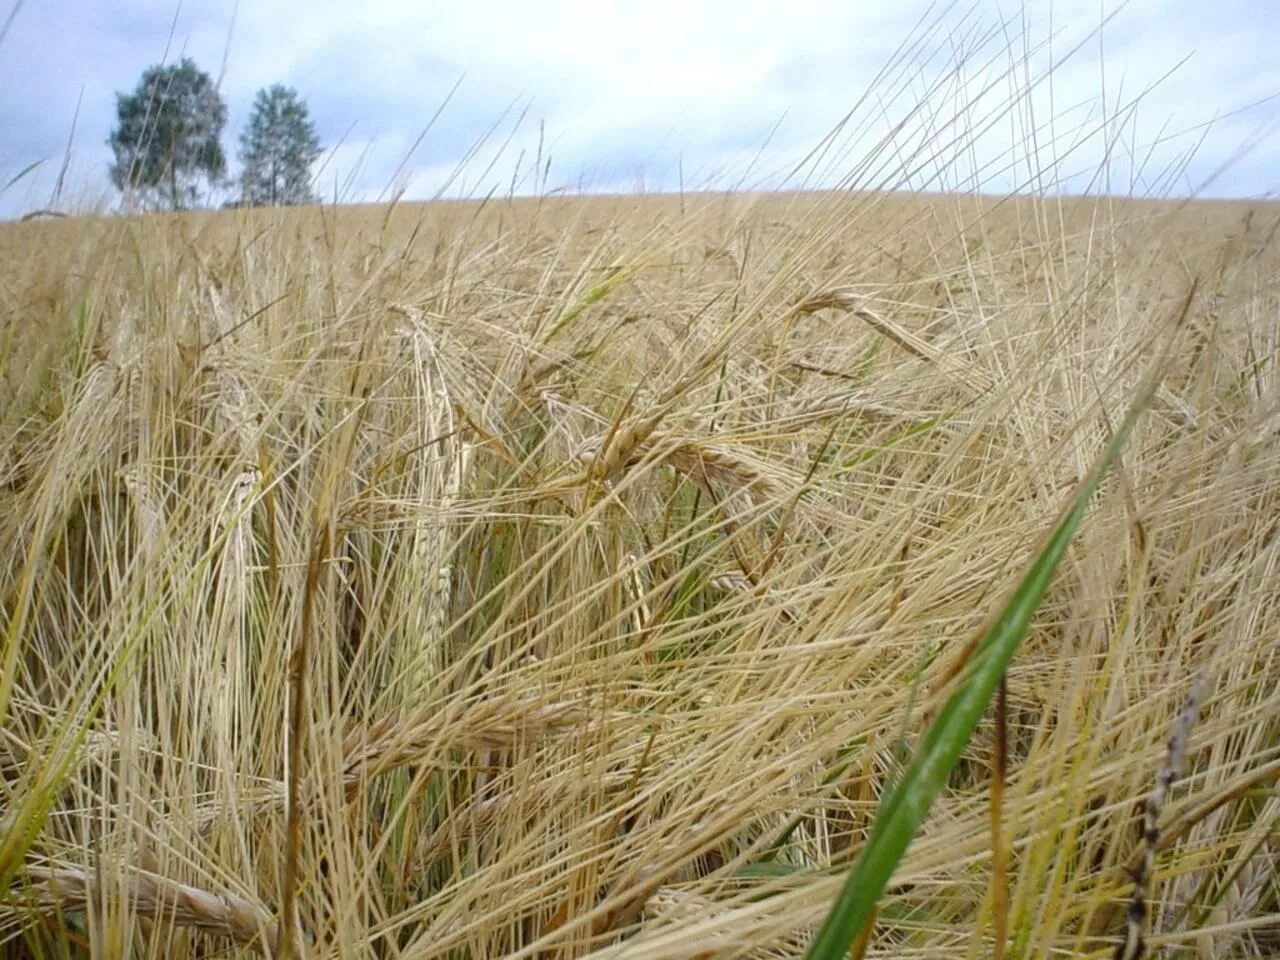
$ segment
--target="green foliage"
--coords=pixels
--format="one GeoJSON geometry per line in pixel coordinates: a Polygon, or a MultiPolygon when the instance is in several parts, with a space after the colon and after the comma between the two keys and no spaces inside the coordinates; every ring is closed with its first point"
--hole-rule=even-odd
{"type": "Polygon", "coordinates": [[[220,138],[227,119],[227,107],[210,78],[190,58],[184,58],[176,65],[155,65],[147,69],[132,94],[117,94],[117,124],[108,141],[116,158],[110,169],[111,180],[119,190],[133,192],[140,198],[174,210],[190,207],[199,199],[199,182],[204,179],[212,187],[226,175],[226,161],[220,138]]]}
{"type": "Polygon", "coordinates": [[[293,89],[277,84],[259,91],[255,98],[252,116],[240,139],[240,158],[244,167],[241,177],[243,205],[284,205],[317,202],[311,186],[311,167],[321,154],[321,147],[306,106],[293,89]]]}

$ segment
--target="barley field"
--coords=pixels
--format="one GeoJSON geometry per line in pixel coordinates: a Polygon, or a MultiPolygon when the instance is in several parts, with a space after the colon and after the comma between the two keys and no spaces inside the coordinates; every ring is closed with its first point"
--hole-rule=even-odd
{"type": "Polygon", "coordinates": [[[797,192],[523,199],[71,219],[0,225],[0,942],[8,958],[799,958],[809,949],[899,783],[935,780],[851,946],[834,955],[877,957],[1265,957],[1280,953],[1280,242],[1280,204],[797,192]],[[983,639],[1074,501],[1088,507],[998,671],[983,639]],[[920,761],[979,662],[1004,679],[945,768],[920,761]]]}

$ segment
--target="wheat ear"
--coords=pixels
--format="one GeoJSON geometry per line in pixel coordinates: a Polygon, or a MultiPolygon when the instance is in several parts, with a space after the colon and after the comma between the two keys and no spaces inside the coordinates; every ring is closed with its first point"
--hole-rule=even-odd
{"type": "Polygon", "coordinates": [[[1202,675],[1192,686],[1174,723],[1169,737],[1165,761],[1144,803],[1142,826],[1143,854],[1133,874],[1134,887],[1127,913],[1125,935],[1115,952],[1115,960],[1139,960],[1145,953],[1145,928],[1152,877],[1160,840],[1159,816],[1173,784],[1181,772],[1191,729],[1196,719],[1207,685],[1202,675]]]}
{"type": "MultiPolygon", "coordinates": [[[[260,904],[226,890],[208,890],[182,883],[143,870],[133,870],[113,882],[112,887],[129,900],[139,915],[157,921],[166,921],[208,933],[230,937],[242,946],[271,957],[276,935],[276,922],[268,910],[260,904]]],[[[81,912],[102,896],[101,881],[95,873],[71,866],[33,866],[25,868],[25,882],[22,887],[10,891],[10,902],[22,898],[38,909],[63,912],[81,912]]]]}

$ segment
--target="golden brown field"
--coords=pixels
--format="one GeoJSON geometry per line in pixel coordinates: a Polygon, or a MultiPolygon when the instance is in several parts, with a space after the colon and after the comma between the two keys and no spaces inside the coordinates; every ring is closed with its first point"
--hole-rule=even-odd
{"type": "Polygon", "coordinates": [[[1280,285],[1280,205],[851,194],[719,195],[525,200],[55,221],[0,226],[0,889],[0,933],[7,957],[658,958],[802,956],[865,842],[878,806],[966,676],[976,637],[1029,565],[1152,370],[1162,379],[1064,556],[1007,672],[1007,696],[986,711],[853,950],[880,958],[1112,956],[1144,861],[1143,810],[1157,819],[1144,922],[1148,954],[1192,958],[1263,957],[1280,953],[1280,285]],[[1190,723],[1181,774],[1160,797],[1159,775],[1176,773],[1180,711],[1190,723]]]}

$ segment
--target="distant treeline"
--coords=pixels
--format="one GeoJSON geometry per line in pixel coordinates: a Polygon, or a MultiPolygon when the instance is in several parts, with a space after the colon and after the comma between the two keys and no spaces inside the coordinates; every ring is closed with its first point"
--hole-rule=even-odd
{"type": "Polygon", "coordinates": [[[134,202],[157,209],[186,209],[206,203],[220,191],[234,190],[234,197],[222,206],[268,206],[316,202],[310,169],[323,151],[305,103],[294,89],[278,84],[257,91],[250,116],[239,138],[240,173],[230,178],[221,137],[227,121],[227,107],[215,83],[188,57],[177,64],[149,66],[132,93],[117,94],[117,123],[108,141],[115,155],[109,170],[112,183],[134,202]]]}

